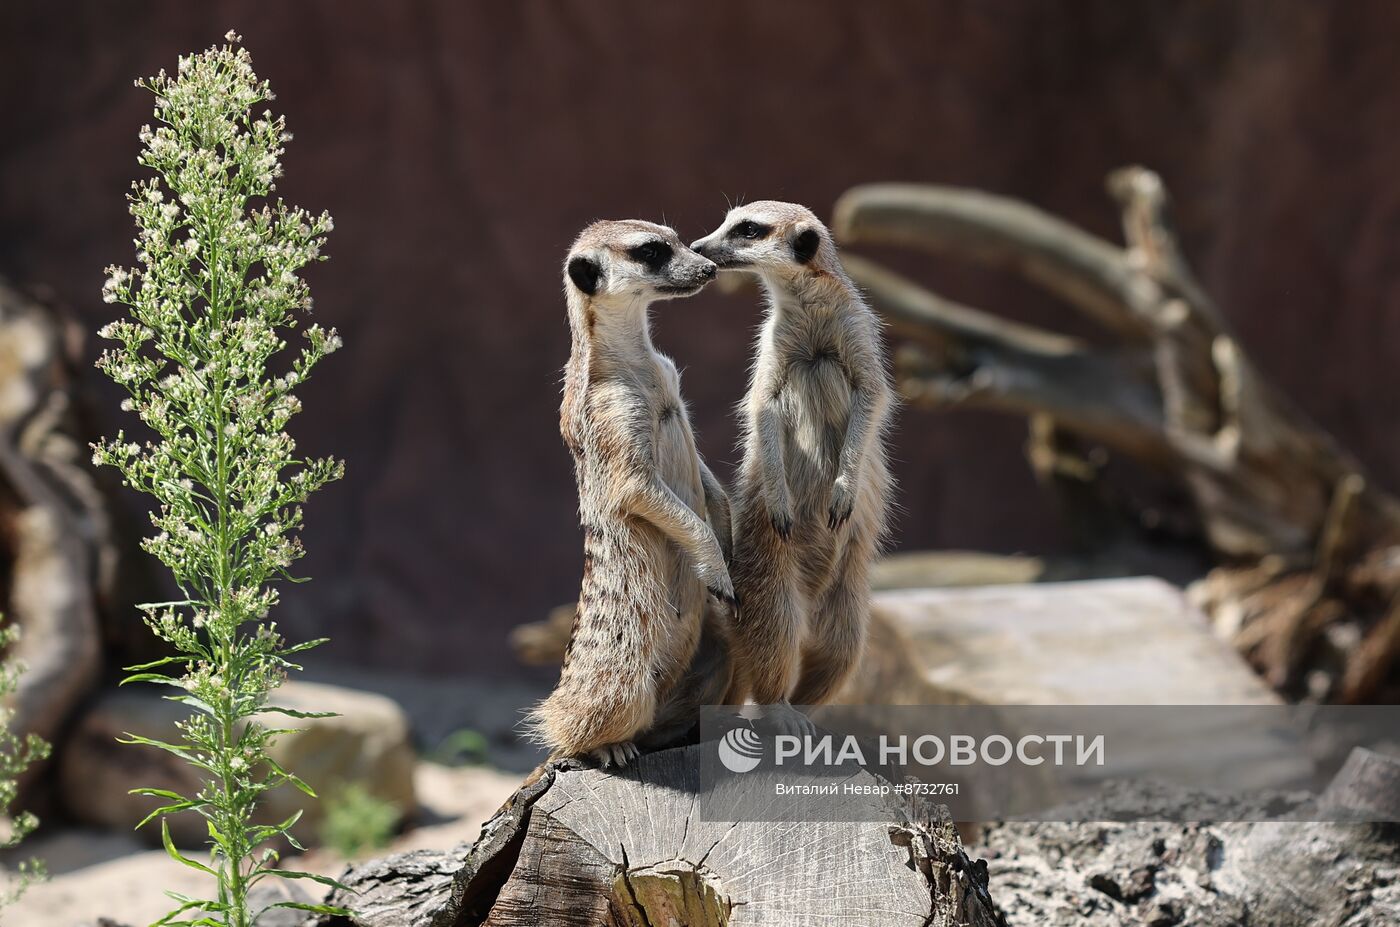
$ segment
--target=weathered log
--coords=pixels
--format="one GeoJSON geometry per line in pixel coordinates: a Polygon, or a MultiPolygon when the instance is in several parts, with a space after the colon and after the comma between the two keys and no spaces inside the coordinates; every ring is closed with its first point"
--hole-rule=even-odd
{"type": "Polygon", "coordinates": [[[1357,793],[1346,784],[1350,774],[1344,770],[1318,799],[1322,814],[1305,792],[1261,792],[1241,799],[1146,783],[1116,783],[1073,807],[1046,813],[1042,823],[1003,822],[988,826],[976,851],[987,854],[997,902],[1011,927],[1124,927],[1137,924],[1298,927],[1400,923],[1400,896],[1395,880],[1400,854],[1394,823],[1336,823],[1359,797],[1370,820],[1378,818],[1372,781],[1357,793]],[[1214,806],[1218,822],[1178,822],[1181,810],[1214,806]],[[1119,823],[1125,811],[1151,804],[1163,820],[1119,823]]]}
{"type": "MultiPolygon", "coordinates": [[[[642,927],[665,924],[706,927],[721,925],[944,925],[990,926],[999,923],[985,882],[985,867],[967,856],[951,823],[935,809],[889,807],[883,820],[859,823],[782,824],[704,820],[698,811],[700,751],[714,749],[710,743],[644,755],[633,768],[614,774],[569,763],[542,767],[484,828],[475,846],[447,854],[411,853],[349,869],[342,880],[361,894],[332,893],[332,901],[356,908],[355,924],[368,927],[411,924],[438,927],[529,925],[642,927]]],[[[311,922],[325,927],[340,927],[346,920],[322,917],[311,922]]]]}
{"type": "MultiPolygon", "coordinates": [[[[1066,499],[1091,509],[1084,522],[1099,525],[1110,494],[1092,490],[1098,468],[1086,467],[1071,434],[1145,466],[1183,487],[1204,545],[1221,569],[1201,601],[1214,615],[1233,614],[1237,644],[1277,688],[1296,693],[1327,661],[1312,651],[1324,632],[1340,623],[1353,629],[1337,639],[1363,638],[1310,694],[1357,702],[1376,697],[1393,675],[1400,651],[1400,617],[1374,604],[1393,601],[1400,585],[1394,569],[1378,584],[1374,562],[1400,559],[1400,501],[1365,475],[1359,463],[1261,377],[1182,256],[1167,217],[1167,196],[1158,176],[1135,166],[1111,174],[1108,187],[1120,207],[1126,246],[1120,247],[1024,203],[979,192],[927,185],[877,184],[853,188],[836,205],[832,228],[845,242],[906,245],[1011,271],[1050,291],[1110,331],[1110,345],[1095,346],[955,304],[857,255],[846,256],[847,267],[903,343],[895,355],[901,388],[914,404],[930,407],[966,405],[1025,415],[1036,425],[1030,449],[1037,472],[1066,499]],[[1268,590],[1280,583],[1303,594],[1271,595],[1268,590]]],[[[1145,523],[1145,514],[1122,504],[1127,518],[1145,523]]]]}

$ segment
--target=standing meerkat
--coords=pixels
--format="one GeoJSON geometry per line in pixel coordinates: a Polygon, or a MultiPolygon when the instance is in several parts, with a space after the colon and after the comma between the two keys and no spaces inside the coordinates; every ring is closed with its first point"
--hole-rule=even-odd
{"type": "Polygon", "coordinates": [[[687,248],[670,228],[641,221],[600,221],[582,231],[564,265],[572,348],[565,375],[560,430],[574,460],[585,540],[584,575],[572,635],[556,690],[532,712],[532,726],[556,756],[590,754],[605,766],[626,764],[637,755],[636,740],[694,720],[683,716],[702,700],[717,701],[729,683],[726,647],[713,647],[697,658],[702,633],[736,603],[725,555],[730,533],[728,500],[723,488],[699,457],[673,362],[652,346],[647,308],[654,301],[695,294],[716,276],[716,265],[687,248]]]}
{"type": "MultiPolygon", "coordinates": [[[[884,536],[891,486],[883,440],[893,402],[880,336],[880,323],[843,270],[829,232],[810,210],[798,205],[767,201],[734,208],[716,231],[691,246],[722,269],[756,272],[765,287],[768,303],[743,412],[743,461],[735,489],[733,574],[743,607],[733,629],[735,685],[727,700],[782,706],[822,704],[838,690],[861,655],[870,606],[869,567],[884,536]]],[[[797,712],[780,712],[774,723],[789,729],[810,730],[810,723],[797,712]]]]}

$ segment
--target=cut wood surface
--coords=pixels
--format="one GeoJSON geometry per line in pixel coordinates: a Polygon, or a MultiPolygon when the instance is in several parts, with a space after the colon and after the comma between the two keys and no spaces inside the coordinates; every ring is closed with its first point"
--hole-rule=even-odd
{"type": "MultiPolygon", "coordinates": [[[[766,927],[924,925],[990,927],[998,922],[985,883],[985,868],[965,855],[955,829],[930,806],[921,811],[885,805],[865,823],[758,823],[703,820],[699,804],[701,752],[715,749],[712,742],[645,755],[632,767],[616,774],[570,764],[542,767],[485,827],[480,840],[463,854],[408,854],[350,869],[344,879],[361,895],[335,898],[359,908],[355,923],[369,927],[488,925],[652,927],[671,924],[695,927],[754,924],[766,927]]],[[[314,923],[331,927],[345,921],[323,917],[314,923]]]]}

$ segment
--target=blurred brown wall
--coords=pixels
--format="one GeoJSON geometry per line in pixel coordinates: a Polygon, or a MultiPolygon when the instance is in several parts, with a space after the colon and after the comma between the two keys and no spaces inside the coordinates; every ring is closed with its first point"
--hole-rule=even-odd
{"type": "MultiPolygon", "coordinates": [[[[1400,5],[1387,2],[865,2],[358,2],[48,3],[8,0],[0,8],[0,272],[24,284],[48,284],[94,328],[111,314],[98,298],[104,264],[133,259],[124,197],[150,100],[130,84],[237,27],[295,131],[282,192],[293,202],[335,214],[330,262],[312,271],[319,321],[340,327],[348,347],[316,372],[294,431],[308,450],[345,456],[350,476],[310,505],[305,570],[318,580],[288,594],[283,619],[295,635],[333,634],[332,656],[409,669],[511,672],[503,632],[574,594],[581,560],[570,463],[557,434],[558,377],[568,349],[558,265],[574,232],[593,217],[644,216],[697,236],[721,218],[727,198],[791,198],[826,212],[838,194],[857,182],[900,179],[965,184],[1026,197],[1109,236],[1116,227],[1101,184],[1109,168],[1135,161],[1157,168],[1173,190],[1188,253],[1263,367],[1394,487],[1400,459],[1400,178],[1400,5]]],[[[897,544],[1048,551],[1064,543],[1021,458],[1022,423],[976,415],[903,414],[895,439],[901,501],[897,544]]],[[[735,461],[732,407],[743,391],[748,343],[758,315],[753,297],[710,293],[658,309],[657,342],[677,358],[704,452],[724,471],[735,461]]],[[[1011,281],[940,265],[923,276],[951,296],[1048,325],[1077,326],[1066,311],[1011,281]]],[[[102,391],[104,428],[122,423],[110,391],[102,391]]]]}

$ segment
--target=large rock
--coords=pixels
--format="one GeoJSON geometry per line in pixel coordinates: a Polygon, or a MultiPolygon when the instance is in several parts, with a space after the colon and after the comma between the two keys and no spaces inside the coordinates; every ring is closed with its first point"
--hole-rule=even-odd
{"type": "Polygon", "coordinates": [[[986,703],[1009,705],[1212,705],[1279,704],[1278,698],[1233,651],[1212,634],[1204,616],[1188,602],[1181,591],[1162,580],[1141,578],[945,589],[888,590],[875,594],[875,606],[911,640],[929,682],[986,703]]]}
{"type": "MultiPolygon", "coordinates": [[[[1213,635],[1204,616],[1172,585],[1154,578],[1123,579],[944,589],[886,590],[873,599],[878,618],[863,671],[878,653],[901,654],[906,678],[911,666],[921,677],[927,692],[945,695],[930,701],[1001,706],[1276,706],[1282,704],[1230,647],[1213,635]],[[876,646],[881,623],[908,641],[903,647],[876,646]]],[[[1291,789],[1310,784],[1314,771],[1301,730],[1259,723],[1259,713],[1247,711],[1185,710],[1153,714],[1151,731],[1142,729],[1143,713],[1087,709],[1078,716],[1115,742],[1115,762],[1104,770],[1084,769],[1085,779],[1094,781],[1132,769],[1154,770],[1168,780],[1199,785],[1230,781],[1236,788],[1291,789]],[[1181,744],[1207,744],[1210,748],[1183,753],[1181,744]]],[[[877,692],[861,690],[862,704],[911,704],[877,692]]],[[[894,711],[876,729],[920,719],[894,711]]],[[[1002,721],[1012,726],[1027,715],[1011,712],[1002,721]]],[[[854,680],[843,699],[861,688],[854,680]]]]}
{"type": "MultiPolygon", "coordinates": [[[[82,718],[64,750],[60,770],[62,795],[67,808],[79,821],[96,826],[130,829],[155,806],[150,799],[127,794],[133,787],[167,788],[189,796],[201,787],[197,771],[159,749],[119,744],[116,739],[126,732],[164,741],[175,738],[174,724],[188,713],[182,706],[166,700],[150,687],[129,687],[105,693],[82,718]]],[[[273,703],[302,711],[334,711],[336,717],[290,721],[286,726],[300,729],[282,736],[274,743],[272,758],[311,785],[324,798],[346,783],[359,782],[374,796],[397,805],[407,817],[416,807],[413,779],[415,757],[406,716],[395,702],[381,696],[345,688],[297,681],[284,684],[274,695],[273,703]]],[[[295,832],[303,842],[314,839],[326,806],[287,786],[266,795],[260,810],[260,820],[271,823],[285,819],[300,807],[305,813],[295,832]]],[[[208,839],[202,818],[186,814],[169,819],[176,841],[194,846],[208,839]]],[[[151,839],[158,839],[159,829],[149,827],[151,839]]]]}

